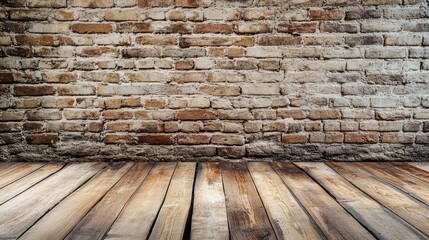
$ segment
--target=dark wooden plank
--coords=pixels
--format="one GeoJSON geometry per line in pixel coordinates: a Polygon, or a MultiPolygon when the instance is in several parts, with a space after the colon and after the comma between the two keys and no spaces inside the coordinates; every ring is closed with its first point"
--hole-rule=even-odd
{"type": "Polygon", "coordinates": [[[226,206],[231,238],[232,239],[276,239],[275,234],[252,179],[247,167],[245,163],[239,162],[241,163],[222,163],[222,172],[226,197],[226,206]]]}
{"type": "Polygon", "coordinates": [[[379,180],[389,184],[407,193],[417,199],[423,202],[427,205],[429,205],[429,183],[428,183],[417,178],[408,173],[404,172],[388,163],[355,163],[354,165],[368,172],[375,178],[379,180]]]}
{"type": "Polygon", "coordinates": [[[73,228],[107,192],[113,185],[117,183],[122,176],[129,170],[133,163],[111,163],[106,168],[102,170],[85,184],[75,191],[62,201],[44,216],[27,231],[20,239],[36,240],[55,239],[63,239],[73,228]]]}
{"type": "Polygon", "coordinates": [[[149,238],[153,240],[162,239],[182,239],[184,236],[185,228],[189,217],[192,201],[192,191],[195,174],[196,163],[178,163],[170,184],[165,200],[159,214],[149,238]]]}
{"type": "Polygon", "coordinates": [[[135,163],[129,170],[108,192],[88,213],[67,236],[65,239],[77,239],[81,240],[86,239],[91,240],[102,239],[112,225],[122,209],[131,196],[143,181],[149,172],[153,165],[152,163],[135,163]]]}
{"type": "Polygon", "coordinates": [[[194,198],[191,232],[191,239],[199,240],[202,239],[208,239],[229,240],[229,232],[225,201],[225,196],[223,188],[222,175],[221,170],[218,163],[200,163],[198,166],[197,176],[195,181],[194,198]]]}
{"type": "Polygon", "coordinates": [[[88,163],[81,163],[77,164],[71,164],[19,195],[1,205],[0,206],[0,238],[16,238],[20,236],[50,209],[84,183],[98,172],[103,166],[102,164],[88,163]]]}
{"type": "Polygon", "coordinates": [[[328,239],[375,239],[372,235],[337,202],[304,172],[297,167],[293,163],[283,162],[277,162],[272,165],[284,182],[287,185],[313,218],[328,239]]]}
{"type": "Polygon", "coordinates": [[[118,217],[107,234],[105,239],[113,240],[114,239],[129,239],[127,240],[147,239],[148,236],[163,202],[172,176],[176,167],[176,163],[157,163],[152,169],[140,187],[136,191],[118,217]]]}
{"type": "Polygon", "coordinates": [[[268,163],[258,162],[250,162],[248,166],[254,182],[257,188],[278,239],[323,239],[324,237],[313,220],[309,216],[290,191],[284,184],[281,179],[268,163]]]}
{"type": "Polygon", "coordinates": [[[429,173],[429,163],[427,162],[415,162],[413,163],[407,163],[410,165],[425,171],[429,173]]]}
{"type": "MultiPolygon", "coordinates": [[[[425,166],[425,165],[425,163],[420,163],[420,165],[416,165],[412,163],[391,163],[393,166],[418,178],[428,183],[429,183],[429,171],[428,171],[421,167],[421,166],[425,166]]],[[[429,165],[426,165],[427,166],[429,166],[429,165]]]]}
{"type": "Polygon", "coordinates": [[[2,188],[27,175],[33,172],[43,166],[45,164],[37,163],[28,163],[24,165],[11,171],[4,174],[0,177],[0,188],[2,188]]]}
{"type": "Polygon", "coordinates": [[[362,192],[325,164],[321,163],[309,162],[311,163],[294,163],[303,169],[337,200],[341,205],[363,225],[375,236],[379,239],[394,239],[403,240],[405,235],[408,240],[415,239],[425,239],[424,235],[396,215],[362,192]]]}
{"type": "Polygon", "coordinates": [[[429,229],[428,225],[429,221],[429,207],[414,199],[410,196],[385,183],[379,181],[367,172],[351,165],[350,163],[337,163],[329,162],[328,165],[361,190],[389,209],[396,214],[416,228],[425,234],[429,236],[429,229]]]}
{"type": "Polygon", "coordinates": [[[34,185],[46,178],[58,171],[65,165],[61,163],[56,163],[54,164],[48,164],[40,168],[28,175],[0,189],[0,205],[21,193],[30,188],[34,185]]]}

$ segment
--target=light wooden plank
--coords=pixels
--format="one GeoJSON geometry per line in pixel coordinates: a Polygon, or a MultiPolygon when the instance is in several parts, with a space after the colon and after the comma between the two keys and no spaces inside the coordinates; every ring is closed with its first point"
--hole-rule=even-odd
{"type": "Polygon", "coordinates": [[[225,200],[225,196],[223,188],[222,175],[220,167],[218,163],[200,163],[198,166],[197,176],[195,181],[194,198],[191,232],[191,239],[199,240],[202,239],[208,239],[229,240],[228,222],[227,218],[225,200]]]}
{"type": "Polygon", "coordinates": [[[100,172],[85,184],[62,201],[54,208],[28,230],[20,239],[36,240],[55,239],[63,239],[73,228],[107,192],[113,185],[117,183],[122,176],[129,170],[133,163],[112,163],[100,172]]]}
{"type": "Polygon", "coordinates": [[[273,166],[286,185],[287,185],[313,218],[328,239],[376,239],[337,202],[306,174],[292,163],[284,162],[278,162],[273,164],[273,166]]]}
{"type": "Polygon", "coordinates": [[[411,175],[406,172],[404,172],[388,163],[355,163],[354,165],[368,172],[375,178],[379,180],[387,183],[407,193],[417,199],[423,202],[427,205],[429,205],[429,183],[421,180],[411,175]]]}
{"type": "Polygon", "coordinates": [[[323,235],[320,231],[315,223],[308,215],[285,185],[281,179],[268,163],[258,162],[250,162],[248,166],[254,182],[257,188],[278,239],[323,239],[323,235]]]}
{"type": "Polygon", "coordinates": [[[97,173],[103,166],[102,164],[88,163],[81,163],[77,164],[70,164],[58,172],[31,188],[0,206],[0,238],[15,238],[19,236],[30,227],[51,208],[97,173]]]}
{"type": "Polygon", "coordinates": [[[48,164],[40,168],[28,175],[0,189],[0,205],[28,189],[61,169],[65,165],[61,163],[56,163],[54,164],[48,164]]]}
{"type": "Polygon", "coordinates": [[[0,176],[4,176],[3,175],[8,173],[23,166],[27,164],[28,163],[19,163],[10,162],[6,163],[0,163],[2,164],[0,170],[0,176]]]}
{"type": "Polygon", "coordinates": [[[130,240],[145,239],[149,236],[151,228],[153,225],[164,200],[170,181],[176,167],[176,163],[157,163],[152,169],[140,187],[136,191],[135,193],[124,208],[107,234],[105,239],[113,240],[114,239],[126,239],[130,240]]]}
{"type": "Polygon", "coordinates": [[[415,167],[425,171],[429,173],[429,163],[427,162],[415,162],[411,163],[408,163],[411,165],[415,167]]]}
{"type": "Polygon", "coordinates": [[[400,191],[389,185],[376,180],[367,172],[353,166],[349,163],[335,163],[327,163],[328,165],[361,190],[389,209],[396,214],[416,228],[425,234],[429,236],[429,230],[428,226],[429,220],[429,207],[419,202],[408,195],[400,191]]]}
{"type": "Polygon", "coordinates": [[[152,163],[135,163],[129,170],[102,199],[98,202],[67,236],[65,239],[77,239],[82,240],[86,239],[91,240],[102,239],[112,225],[119,214],[123,207],[143,181],[149,172],[153,165],[152,163]]]}
{"type": "MultiPolygon", "coordinates": [[[[391,163],[394,167],[399,169],[404,172],[406,172],[428,183],[429,183],[429,172],[425,170],[420,167],[418,167],[412,163],[391,163]]],[[[420,166],[424,166],[425,163],[420,163],[420,166]]]]}
{"type": "Polygon", "coordinates": [[[196,163],[178,163],[170,184],[164,203],[160,211],[149,238],[153,240],[162,239],[181,239],[184,237],[185,229],[189,216],[192,200],[192,191],[195,173],[196,163]]]}
{"type": "Polygon", "coordinates": [[[255,186],[245,163],[242,162],[238,163],[222,163],[222,172],[226,197],[226,206],[228,219],[230,230],[231,239],[276,239],[276,237],[255,186]]]}
{"type": "Polygon", "coordinates": [[[0,188],[2,188],[27,175],[33,172],[43,166],[45,164],[37,163],[28,163],[7,173],[3,174],[0,178],[0,188]]]}
{"type": "Polygon", "coordinates": [[[403,240],[405,235],[408,240],[415,239],[425,239],[424,235],[396,215],[362,192],[325,164],[323,163],[294,163],[303,169],[337,200],[341,205],[363,225],[375,236],[380,239],[392,239],[403,240]]]}

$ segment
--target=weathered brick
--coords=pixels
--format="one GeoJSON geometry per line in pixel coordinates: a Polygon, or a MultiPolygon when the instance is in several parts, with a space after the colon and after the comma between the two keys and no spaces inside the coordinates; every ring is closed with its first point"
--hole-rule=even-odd
{"type": "Polygon", "coordinates": [[[152,145],[168,145],[172,144],[172,136],[167,134],[147,134],[143,135],[137,136],[137,142],[140,143],[152,145]]]}
{"type": "Polygon", "coordinates": [[[289,33],[294,33],[292,34],[299,33],[312,33],[316,32],[317,27],[317,23],[315,22],[313,23],[279,23],[277,26],[277,30],[278,32],[289,33]]]}
{"type": "Polygon", "coordinates": [[[244,137],[240,135],[224,134],[217,134],[212,136],[211,141],[212,144],[229,145],[244,145],[245,141],[244,137]]]}
{"type": "Polygon", "coordinates": [[[177,140],[178,144],[187,145],[207,144],[209,144],[211,139],[211,136],[203,134],[179,134],[181,135],[177,135],[177,140]]]}
{"type": "Polygon", "coordinates": [[[176,118],[179,120],[212,120],[217,118],[217,114],[215,112],[204,110],[182,110],[178,112],[177,113],[176,118]]]}
{"type": "Polygon", "coordinates": [[[307,143],[308,139],[309,138],[307,134],[283,134],[282,138],[282,142],[286,144],[294,144],[307,143]]]}
{"type": "Polygon", "coordinates": [[[14,95],[19,96],[34,96],[51,95],[55,93],[55,90],[53,86],[43,85],[34,85],[36,86],[28,85],[15,85],[14,88],[14,95]]]}
{"type": "Polygon", "coordinates": [[[39,145],[41,144],[45,145],[54,144],[59,141],[59,137],[58,134],[32,134],[26,136],[26,142],[29,144],[35,144],[39,145]]]}
{"type": "Polygon", "coordinates": [[[345,136],[345,140],[344,138],[345,143],[368,144],[373,144],[378,142],[379,138],[379,137],[378,133],[346,133],[345,136]]]}
{"type": "Polygon", "coordinates": [[[69,4],[74,7],[94,8],[102,8],[111,7],[114,5],[114,1],[112,0],[71,0],[69,4]]]}
{"type": "Polygon", "coordinates": [[[77,33],[86,34],[104,33],[108,33],[112,32],[112,26],[111,24],[101,23],[76,23],[71,26],[72,31],[77,33]]]}
{"type": "Polygon", "coordinates": [[[181,37],[179,40],[179,45],[184,48],[192,46],[251,46],[255,43],[252,37],[239,37],[231,36],[219,37],[221,36],[213,37],[202,36],[200,37],[181,37]]]}

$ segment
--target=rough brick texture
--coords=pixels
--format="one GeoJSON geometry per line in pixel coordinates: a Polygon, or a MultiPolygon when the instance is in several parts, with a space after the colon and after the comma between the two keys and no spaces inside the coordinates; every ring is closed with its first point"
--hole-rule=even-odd
{"type": "Polygon", "coordinates": [[[26,0],[14,1],[8,0],[0,4],[0,161],[86,161],[113,160],[176,161],[242,159],[287,160],[357,160],[427,160],[429,152],[429,34],[428,1],[422,0],[314,0],[26,0]]]}

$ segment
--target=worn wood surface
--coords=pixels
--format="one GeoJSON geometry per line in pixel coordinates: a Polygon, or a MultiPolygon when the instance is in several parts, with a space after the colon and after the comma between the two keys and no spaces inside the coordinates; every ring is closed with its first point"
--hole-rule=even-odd
{"type": "Polygon", "coordinates": [[[280,178],[268,163],[253,162],[248,164],[250,172],[257,188],[278,239],[322,239],[323,236],[315,223],[300,205],[298,201],[284,184],[280,178]]]}
{"type": "Polygon", "coordinates": [[[116,219],[123,207],[131,196],[143,181],[149,172],[153,164],[147,163],[135,163],[110,191],[96,204],[67,236],[65,239],[75,239],[80,240],[87,239],[89,240],[102,239],[116,219]]]}
{"type": "Polygon", "coordinates": [[[276,239],[274,231],[271,225],[255,186],[245,163],[224,163],[222,166],[225,194],[227,199],[226,203],[228,220],[230,229],[231,239],[276,239]]]}
{"type": "Polygon", "coordinates": [[[198,167],[198,172],[195,182],[193,211],[192,220],[191,239],[197,240],[202,239],[210,239],[229,240],[230,236],[229,235],[228,223],[226,211],[225,198],[221,170],[218,163],[200,163],[198,167]]]}
{"type": "Polygon", "coordinates": [[[316,222],[326,236],[330,239],[375,239],[363,226],[342,208],[340,204],[327,193],[315,182],[301,170],[291,163],[275,163],[274,165],[276,170],[285,183],[296,196],[316,222]]]}
{"type": "Polygon", "coordinates": [[[297,166],[303,169],[327,191],[353,216],[371,232],[375,236],[379,238],[403,240],[404,236],[407,236],[407,239],[424,239],[424,235],[390,211],[355,187],[340,175],[325,164],[323,163],[296,163],[297,166]]]}
{"type": "Polygon", "coordinates": [[[328,163],[328,165],[361,190],[373,198],[399,216],[426,235],[429,235],[429,207],[403,192],[392,186],[377,180],[369,173],[350,164],[340,163],[328,163]]]}
{"type": "Polygon", "coordinates": [[[154,240],[161,239],[182,239],[184,236],[186,227],[190,213],[192,202],[192,193],[195,173],[196,167],[196,163],[179,163],[173,176],[164,202],[149,238],[154,240]]]}
{"type": "Polygon", "coordinates": [[[157,163],[146,178],[140,187],[136,191],[119,216],[107,234],[106,239],[147,239],[150,233],[151,228],[163,203],[172,176],[176,167],[177,163],[157,163]]]}
{"type": "Polygon", "coordinates": [[[71,164],[55,174],[1,205],[0,206],[0,238],[17,238],[36,222],[41,217],[49,210],[93,176],[104,166],[103,164],[91,163],[81,163],[77,164],[71,164]]]}
{"type": "Polygon", "coordinates": [[[61,163],[49,164],[27,163],[0,163],[0,213],[0,239],[126,239],[332,239],[429,239],[429,208],[427,204],[429,172],[424,169],[424,164],[404,163],[342,163],[338,162],[316,163],[303,162],[299,163],[228,162],[220,163],[194,163],[136,163],[116,162],[112,163],[61,163]]]}

